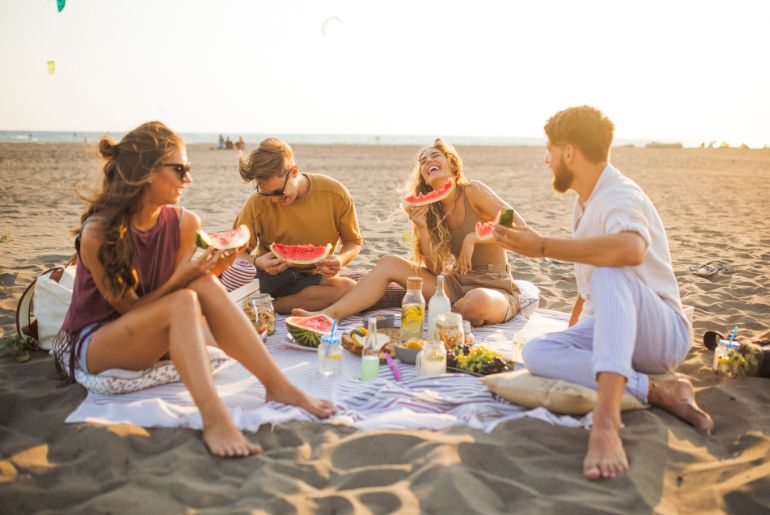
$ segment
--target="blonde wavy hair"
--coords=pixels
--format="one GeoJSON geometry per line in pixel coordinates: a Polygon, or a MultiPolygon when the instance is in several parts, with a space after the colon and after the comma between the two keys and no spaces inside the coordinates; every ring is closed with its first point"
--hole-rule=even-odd
{"type": "MultiPolygon", "coordinates": [[[[454,265],[454,257],[451,250],[451,238],[442,202],[436,202],[428,206],[427,225],[430,236],[430,255],[426,256],[422,253],[419,232],[413,226],[413,258],[418,264],[423,264],[426,258],[435,263],[440,271],[454,265]]],[[[433,190],[424,180],[420,172],[420,158],[425,151],[435,148],[441,152],[447,158],[451,172],[458,188],[462,189],[468,182],[463,173],[463,162],[455,148],[440,138],[436,138],[433,144],[423,148],[417,153],[415,166],[413,172],[410,190],[412,194],[427,193],[433,190]]]]}

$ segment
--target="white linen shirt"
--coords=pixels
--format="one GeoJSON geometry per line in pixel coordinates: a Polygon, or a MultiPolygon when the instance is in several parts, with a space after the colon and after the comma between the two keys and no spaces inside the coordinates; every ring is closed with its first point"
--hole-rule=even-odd
{"type": "MultiPolygon", "coordinates": [[[[573,213],[573,238],[578,239],[615,234],[628,231],[637,233],[646,241],[647,249],[641,265],[629,267],[641,281],[656,293],[663,301],[681,311],[682,307],[677,281],[673,270],[667,238],[664,227],[659,215],[651,201],[639,186],[608,163],[600,176],[590,196],[584,204],[578,196],[573,213]]],[[[585,301],[580,317],[594,314],[591,305],[590,286],[594,265],[575,263],[575,270],[579,294],[585,301]]]]}

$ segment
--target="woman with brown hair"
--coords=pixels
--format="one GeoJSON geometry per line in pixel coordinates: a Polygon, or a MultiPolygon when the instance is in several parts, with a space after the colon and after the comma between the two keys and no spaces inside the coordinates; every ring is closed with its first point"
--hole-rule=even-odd
{"type": "Polygon", "coordinates": [[[57,367],[61,376],[72,382],[76,366],[91,375],[113,368],[140,370],[149,368],[168,353],[200,411],[203,425],[203,439],[212,454],[219,456],[243,456],[259,452],[260,448],[247,440],[231,419],[214,386],[206,345],[216,345],[251,371],[265,386],[267,400],[297,405],[320,417],[327,417],[334,411],[330,403],[308,397],[289,382],[277,367],[248,319],[229,298],[216,276],[231,264],[236,254],[210,249],[195,259],[195,234],[200,227],[199,217],[181,207],[174,207],[187,185],[192,181],[184,142],[181,137],[160,122],[147,122],[125,135],[119,143],[108,137],[100,139],[99,151],[106,160],[101,191],[89,204],[81,218],[82,224],[77,236],[78,263],[72,301],[55,346],[57,367]]]}
{"type": "MultiPolygon", "coordinates": [[[[475,326],[500,323],[511,319],[519,310],[519,291],[513,281],[505,250],[495,245],[488,245],[476,237],[475,230],[476,223],[493,221],[500,209],[511,208],[481,181],[470,181],[464,176],[462,160],[454,148],[438,137],[433,144],[419,151],[414,169],[411,189],[414,194],[422,194],[441,189],[450,180],[454,180],[457,186],[450,195],[438,202],[418,207],[407,206],[405,210],[413,225],[414,261],[391,255],[384,256],[372,271],[362,278],[350,292],[322,312],[333,318],[341,319],[369,308],[382,296],[391,281],[405,286],[407,277],[418,275],[423,278],[423,294],[427,300],[435,292],[437,275],[445,273],[446,293],[452,304],[452,310],[460,314],[475,326]]],[[[522,217],[515,212],[516,224],[524,224],[522,217]]],[[[305,311],[296,309],[294,314],[309,314],[305,311]]]]}

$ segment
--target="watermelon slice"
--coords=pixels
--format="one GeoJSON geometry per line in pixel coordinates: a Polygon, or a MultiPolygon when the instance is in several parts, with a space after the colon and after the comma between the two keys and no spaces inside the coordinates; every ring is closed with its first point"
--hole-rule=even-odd
{"type": "Polygon", "coordinates": [[[218,250],[231,250],[240,248],[247,244],[250,239],[250,232],[247,226],[241,225],[239,228],[225,232],[209,234],[201,228],[197,231],[195,237],[195,244],[199,247],[205,249],[211,246],[218,250]]]}
{"type": "Polygon", "coordinates": [[[292,264],[299,265],[304,265],[313,264],[323,259],[328,256],[332,249],[332,245],[328,244],[325,246],[316,246],[311,244],[299,245],[289,245],[277,243],[271,243],[270,248],[271,252],[277,257],[282,258],[292,264]]]}
{"type": "Polygon", "coordinates": [[[402,201],[405,205],[416,207],[427,205],[444,199],[451,195],[455,188],[455,182],[453,178],[450,178],[446,184],[441,189],[432,191],[424,194],[420,193],[416,195],[410,195],[403,198],[402,201]]]}
{"type": "Polygon", "coordinates": [[[502,209],[498,214],[498,220],[500,225],[507,227],[512,227],[515,218],[513,209],[502,209]]]}
{"type": "Polygon", "coordinates": [[[309,317],[296,316],[288,317],[285,322],[288,331],[297,343],[303,346],[317,348],[320,343],[321,336],[325,334],[331,334],[333,324],[333,320],[329,317],[325,315],[307,316],[309,317]]]}
{"type": "Polygon", "coordinates": [[[478,239],[482,241],[491,240],[493,237],[492,233],[493,233],[496,223],[493,221],[484,223],[482,222],[476,222],[475,232],[478,239]]]}

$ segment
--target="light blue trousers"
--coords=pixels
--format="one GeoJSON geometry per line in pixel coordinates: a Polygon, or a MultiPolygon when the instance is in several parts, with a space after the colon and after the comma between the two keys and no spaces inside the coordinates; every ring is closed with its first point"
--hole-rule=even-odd
{"type": "Polygon", "coordinates": [[[597,267],[593,272],[590,288],[593,314],[566,330],[547,334],[530,340],[523,349],[523,362],[533,375],[559,379],[596,389],[596,375],[601,372],[614,372],[627,378],[626,390],[645,404],[649,389],[649,375],[670,372],[683,361],[691,345],[691,331],[683,313],[666,303],[627,268],[609,267],[597,267]]]}

